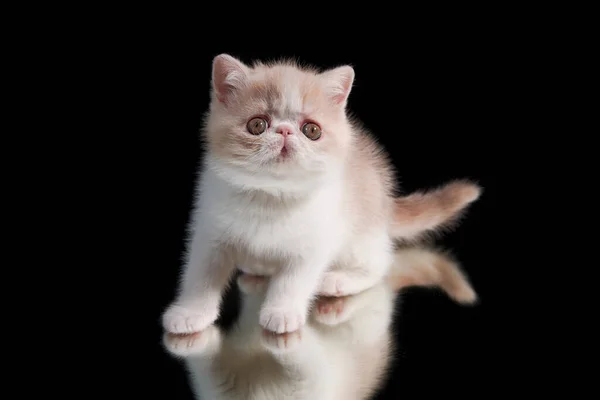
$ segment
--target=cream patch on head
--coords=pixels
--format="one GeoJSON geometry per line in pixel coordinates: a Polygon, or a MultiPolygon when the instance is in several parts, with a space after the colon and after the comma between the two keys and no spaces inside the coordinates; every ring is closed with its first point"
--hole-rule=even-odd
{"type": "Polygon", "coordinates": [[[303,100],[300,87],[301,79],[300,73],[288,67],[283,69],[281,78],[280,89],[283,102],[282,107],[278,110],[282,116],[292,119],[298,118],[303,108],[303,100]]]}
{"type": "Polygon", "coordinates": [[[261,82],[267,84],[271,87],[271,94],[268,99],[268,112],[278,118],[292,122],[299,122],[307,114],[315,111],[314,102],[310,97],[306,96],[306,86],[314,86],[316,78],[305,72],[289,66],[275,66],[261,74],[257,74],[257,82],[261,82]]]}

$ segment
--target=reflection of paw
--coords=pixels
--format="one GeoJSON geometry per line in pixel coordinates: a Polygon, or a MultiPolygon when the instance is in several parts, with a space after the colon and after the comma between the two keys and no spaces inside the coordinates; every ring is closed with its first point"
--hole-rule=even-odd
{"type": "Polygon", "coordinates": [[[337,297],[351,294],[353,293],[348,293],[349,286],[348,283],[349,279],[347,275],[343,273],[337,272],[326,272],[323,277],[323,279],[318,292],[319,295],[328,296],[335,296],[337,297]]]}
{"type": "Polygon", "coordinates": [[[212,324],[203,331],[190,334],[181,334],[165,333],[163,337],[163,344],[166,350],[173,355],[179,357],[184,357],[196,355],[201,355],[218,349],[221,339],[219,329],[212,324]]]}
{"type": "Polygon", "coordinates": [[[267,279],[265,276],[257,275],[252,275],[244,273],[237,278],[237,283],[239,288],[243,293],[250,294],[261,292],[265,289],[267,283],[267,279]]]}
{"type": "Polygon", "coordinates": [[[279,334],[263,329],[262,336],[262,342],[267,349],[273,352],[277,352],[288,351],[293,349],[301,342],[302,338],[302,330],[300,329],[294,332],[291,332],[279,334]]]}
{"type": "Polygon", "coordinates": [[[185,334],[199,332],[206,328],[217,320],[219,312],[219,306],[218,302],[210,302],[199,306],[187,306],[175,304],[171,305],[163,315],[163,328],[168,332],[178,334],[185,334]]]}
{"type": "Polygon", "coordinates": [[[288,306],[278,307],[277,308],[268,306],[260,310],[259,323],[265,329],[277,333],[294,332],[304,325],[306,318],[306,312],[299,307],[288,306]]]}
{"type": "Polygon", "coordinates": [[[313,315],[316,321],[326,325],[336,325],[344,322],[349,319],[350,313],[347,304],[347,297],[321,297],[316,301],[313,315]]]}

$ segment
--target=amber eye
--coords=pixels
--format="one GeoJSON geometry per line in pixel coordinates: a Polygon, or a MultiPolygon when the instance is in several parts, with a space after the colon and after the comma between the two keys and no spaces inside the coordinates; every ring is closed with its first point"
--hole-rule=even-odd
{"type": "Polygon", "coordinates": [[[321,128],[317,125],[313,123],[307,123],[302,126],[301,130],[305,136],[312,140],[316,140],[320,138],[322,131],[321,133],[321,128]]]}
{"type": "Polygon", "coordinates": [[[247,128],[248,132],[254,135],[259,135],[265,132],[267,128],[268,124],[266,120],[262,118],[257,117],[250,120],[247,124],[247,128]]]}

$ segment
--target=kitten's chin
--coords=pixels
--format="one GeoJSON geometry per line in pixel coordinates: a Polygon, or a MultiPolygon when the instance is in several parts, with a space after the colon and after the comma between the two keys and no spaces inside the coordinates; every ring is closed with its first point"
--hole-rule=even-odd
{"type": "Polygon", "coordinates": [[[282,161],[288,160],[290,155],[291,155],[289,150],[288,148],[284,146],[281,150],[278,155],[277,160],[282,161]]]}
{"type": "Polygon", "coordinates": [[[304,171],[300,168],[292,168],[293,161],[288,149],[288,154],[279,155],[274,158],[271,165],[258,167],[254,166],[244,166],[232,164],[214,157],[207,157],[207,165],[210,170],[223,180],[236,187],[247,190],[260,190],[275,195],[281,195],[285,194],[294,195],[300,195],[308,193],[326,182],[330,174],[325,172],[320,173],[316,173],[312,171],[304,171]]]}
{"type": "MultiPolygon", "coordinates": [[[[270,150],[268,156],[267,169],[270,163],[272,167],[274,165],[279,165],[285,163],[291,163],[295,161],[297,156],[296,151],[292,145],[288,144],[282,144],[278,143],[275,145],[271,145],[266,148],[270,150]]],[[[279,169],[275,170],[279,172],[279,169]]]]}
{"type": "Polygon", "coordinates": [[[273,159],[273,163],[279,165],[285,164],[289,164],[293,163],[294,159],[294,155],[292,150],[291,150],[286,147],[284,147],[275,155],[273,159]]]}

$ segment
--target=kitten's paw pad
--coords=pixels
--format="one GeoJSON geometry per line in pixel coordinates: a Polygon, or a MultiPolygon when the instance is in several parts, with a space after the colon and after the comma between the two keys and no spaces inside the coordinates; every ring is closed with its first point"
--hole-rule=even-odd
{"type": "Polygon", "coordinates": [[[316,300],[315,309],[313,315],[316,321],[326,325],[336,325],[345,322],[349,317],[349,311],[347,307],[347,297],[323,297],[316,300]]]}
{"type": "Polygon", "coordinates": [[[349,292],[349,278],[345,275],[341,273],[329,272],[324,275],[324,276],[321,284],[318,291],[318,294],[324,296],[333,296],[338,297],[353,294],[349,292]]]}
{"type": "Polygon", "coordinates": [[[244,273],[237,278],[237,283],[239,288],[243,293],[250,294],[262,292],[266,288],[267,282],[267,277],[259,275],[252,275],[244,273]]]}
{"type": "Polygon", "coordinates": [[[269,331],[270,330],[263,329],[262,334],[262,342],[267,349],[274,352],[282,352],[292,350],[302,341],[302,328],[294,332],[289,332],[280,334],[269,331]]]}
{"type": "Polygon", "coordinates": [[[163,344],[166,350],[172,355],[178,357],[185,357],[197,355],[201,355],[216,351],[219,348],[221,339],[219,329],[212,324],[203,331],[189,334],[175,334],[167,332],[163,336],[163,344]]]}
{"type": "Polygon", "coordinates": [[[296,331],[305,324],[306,316],[299,307],[287,307],[277,308],[265,307],[260,311],[259,321],[260,325],[265,329],[279,334],[283,333],[296,331]]]}
{"type": "Polygon", "coordinates": [[[194,307],[194,308],[177,305],[171,305],[163,315],[163,328],[168,332],[176,334],[187,334],[199,332],[203,330],[216,321],[218,317],[219,311],[218,304],[213,304],[206,306],[200,308],[194,307]]]}

